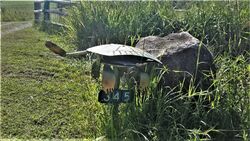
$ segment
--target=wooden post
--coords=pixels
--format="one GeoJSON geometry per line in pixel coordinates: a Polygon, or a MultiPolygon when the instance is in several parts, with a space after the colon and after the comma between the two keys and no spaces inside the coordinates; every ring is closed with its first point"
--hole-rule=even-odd
{"type": "Polygon", "coordinates": [[[58,2],[57,5],[57,7],[61,13],[62,11],[63,13],[62,8],[63,8],[63,4],[58,2]]]}
{"type": "MultiPolygon", "coordinates": [[[[63,13],[63,4],[61,3],[57,3],[57,8],[59,9],[59,13],[63,13]]],[[[61,18],[62,19],[60,14],[58,14],[57,18],[58,16],[57,22],[61,22],[61,18]]]]}
{"type": "Polygon", "coordinates": [[[50,8],[50,2],[49,1],[45,1],[44,6],[44,20],[45,22],[50,21],[50,13],[48,11],[50,8]]]}
{"type": "MultiPolygon", "coordinates": [[[[120,104],[116,103],[113,105],[112,114],[113,126],[115,130],[115,133],[114,140],[118,140],[117,137],[118,133],[119,135],[120,130],[120,126],[119,113],[119,105],[120,104]]],[[[117,67],[114,67],[115,77],[116,75],[116,81],[114,89],[117,90],[119,88],[120,82],[120,73],[121,73],[117,67]]]]}
{"type": "Polygon", "coordinates": [[[41,9],[42,11],[41,1],[35,0],[34,3],[34,15],[35,23],[39,23],[40,21],[41,9]]]}

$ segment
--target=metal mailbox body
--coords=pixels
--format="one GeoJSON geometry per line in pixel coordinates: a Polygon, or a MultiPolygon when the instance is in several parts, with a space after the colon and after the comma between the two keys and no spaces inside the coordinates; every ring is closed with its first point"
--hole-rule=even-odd
{"type": "MultiPolygon", "coordinates": [[[[63,57],[74,57],[79,58],[86,57],[87,52],[88,53],[93,53],[98,55],[100,59],[100,62],[107,66],[108,66],[112,65],[114,69],[115,68],[126,67],[124,68],[135,67],[151,62],[153,62],[162,64],[160,60],[159,60],[154,56],[143,50],[129,46],[118,44],[106,44],[92,47],[87,49],[87,50],[68,53],[64,50],[55,44],[49,41],[46,41],[45,46],[51,50],[53,52],[63,57]]],[[[134,96],[134,92],[131,90],[121,90],[119,89],[120,79],[119,72],[116,72],[116,77],[115,81],[116,84],[113,90],[108,92],[104,90],[101,90],[98,95],[98,101],[102,103],[124,103],[131,102],[134,96]]]]}

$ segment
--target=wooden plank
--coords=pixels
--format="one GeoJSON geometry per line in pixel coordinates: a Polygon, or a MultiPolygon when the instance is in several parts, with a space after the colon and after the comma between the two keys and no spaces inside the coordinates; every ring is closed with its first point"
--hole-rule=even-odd
{"type": "MultiPolygon", "coordinates": [[[[35,22],[40,22],[40,18],[42,13],[44,14],[44,19],[43,19],[46,23],[46,21],[50,21],[51,19],[50,14],[56,14],[60,16],[65,16],[69,15],[65,12],[63,12],[64,7],[71,6],[71,4],[73,4],[71,0],[35,0],[34,3],[34,12],[35,22]],[[50,9],[51,7],[50,8],[50,3],[56,3],[58,8],[56,9],[50,9]],[[44,3],[43,8],[42,10],[42,3],[44,3]]],[[[57,22],[56,25],[62,26],[64,25],[59,25],[57,22]]]]}
{"type": "Polygon", "coordinates": [[[43,3],[45,1],[43,0],[35,0],[34,3],[43,3]]]}
{"type": "Polygon", "coordinates": [[[73,1],[69,0],[36,0],[33,2],[38,3],[42,3],[48,1],[46,2],[58,3],[62,3],[66,4],[75,3],[73,1]]]}
{"type": "Polygon", "coordinates": [[[44,6],[44,21],[50,20],[50,14],[51,13],[45,12],[50,9],[50,2],[49,1],[45,1],[44,6]]]}
{"type": "Polygon", "coordinates": [[[35,1],[34,4],[34,15],[35,23],[39,23],[40,21],[40,17],[42,10],[41,12],[42,8],[42,5],[40,1],[35,1]]]}
{"type": "Polygon", "coordinates": [[[73,2],[70,0],[67,1],[63,0],[45,0],[49,2],[56,3],[67,4],[71,4],[73,2]]]}
{"type": "Polygon", "coordinates": [[[61,16],[67,16],[68,14],[64,12],[63,12],[59,9],[48,9],[50,10],[45,10],[45,12],[50,13],[57,14],[61,16]]]}
{"type": "Polygon", "coordinates": [[[40,10],[34,10],[34,13],[39,13],[43,12],[43,9],[38,9],[40,10]]]}

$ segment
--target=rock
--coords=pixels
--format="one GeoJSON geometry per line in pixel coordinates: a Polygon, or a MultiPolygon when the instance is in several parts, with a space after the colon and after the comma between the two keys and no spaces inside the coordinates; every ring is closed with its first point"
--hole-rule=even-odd
{"type": "Polygon", "coordinates": [[[191,35],[187,32],[182,32],[180,33],[173,33],[168,35],[164,37],[150,36],[142,38],[137,44],[136,47],[144,50],[156,56],[160,60],[163,62],[163,66],[167,66],[168,72],[164,73],[163,77],[161,81],[163,86],[168,86],[172,88],[178,85],[184,81],[184,88],[188,89],[189,84],[192,82],[197,86],[202,89],[207,89],[211,84],[211,78],[207,77],[210,73],[215,71],[215,68],[213,64],[213,56],[206,46],[197,39],[191,35]],[[194,81],[191,81],[193,77],[194,81]]]}

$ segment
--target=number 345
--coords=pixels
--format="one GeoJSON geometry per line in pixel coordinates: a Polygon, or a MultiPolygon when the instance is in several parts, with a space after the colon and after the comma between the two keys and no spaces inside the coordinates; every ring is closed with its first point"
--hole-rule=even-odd
{"type": "Polygon", "coordinates": [[[106,102],[112,101],[119,102],[117,101],[128,102],[130,99],[130,93],[128,92],[124,92],[122,96],[119,95],[121,94],[117,91],[115,92],[113,93],[115,94],[107,95],[106,96],[103,100],[106,102]]]}

